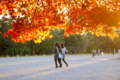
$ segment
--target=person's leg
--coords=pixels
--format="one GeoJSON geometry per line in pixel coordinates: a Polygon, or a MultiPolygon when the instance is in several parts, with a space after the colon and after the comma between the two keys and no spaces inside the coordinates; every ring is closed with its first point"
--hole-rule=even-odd
{"type": "Polygon", "coordinates": [[[65,62],[65,58],[63,58],[63,61],[66,65],[68,68],[68,65],[66,61],[65,62]]]}
{"type": "Polygon", "coordinates": [[[55,67],[57,68],[58,67],[57,63],[57,59],[53,59],[55,60],[55,67]]]}
{"type": "Polygon", "coordinates": [[[94,57],[94,53],[93,52],[92,57],[94,57]]]}
{"type": "Polygon", "coordinates": [[[59,57],[58,61],[60,65],[59,67],[62,67],[61,59],[59,57]]]}

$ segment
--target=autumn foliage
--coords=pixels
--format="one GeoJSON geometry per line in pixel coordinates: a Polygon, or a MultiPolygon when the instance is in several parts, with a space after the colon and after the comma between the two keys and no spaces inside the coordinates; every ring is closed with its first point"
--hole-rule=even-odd
{"type": "Polygon", "coordinates": [[[62,29],[66,32],[64,32],[65,36],[69,36],[69,34],[81,34],[90,31],[94,34],[98,35],[99,36],[108,36],[112,38],[116,37],[117,35],[115,31],[115,30],[120,28],[120,1],[118,0],[0,0],[0,15],[6,15],[4,16],[10,15],[11,18],[15,20],[11,23],[11,25],[12,29],[10,29],[6,32],[4,34],[5,37],[10,36],[11,36],[11,40],[15,42],[24,42],[28,41],[33,40],[36,42],[34,43],[39,43],[44,40],[47,39],[52,38],[52,35],[50,35],[50,31],[56,29],[62,29]]]}

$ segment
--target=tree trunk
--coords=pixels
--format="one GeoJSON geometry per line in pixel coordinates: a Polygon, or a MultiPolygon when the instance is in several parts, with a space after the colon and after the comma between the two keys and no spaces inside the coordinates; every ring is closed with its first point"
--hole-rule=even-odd
{"type": "Polygon", "coordinates": [[[13,56],[14,54],[14,42],[12,48],[13,48],[12,53],[13,56]]]}
{"type": "Polygon", "coordinates": [[[0,55],[2,55],[2,47],[0,45],[0,55]]]}

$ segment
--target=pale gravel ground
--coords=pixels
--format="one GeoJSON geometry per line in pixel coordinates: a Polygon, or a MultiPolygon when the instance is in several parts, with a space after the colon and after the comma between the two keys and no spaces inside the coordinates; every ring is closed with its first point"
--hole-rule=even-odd
{"type": "MultiPolygon", "coordinates": [[[[120,80],[120,60],[113,60],[113,56],[112,55],[108,55],[96,56],[93,58],[92,59],[91,55],[81,56],[79,55],[69,56],[67,54],[66,59],[67,63],[68,61],[69,67],[66,67],[64,63],[62,68],[55,68],[54,59],[53,61],[53,56],[34,57],[14,57],[4,58],[0,58],[0,80],[120,80]]],[[[117,58],[117,55],[115,55],[114,58],[117,58]]]]}

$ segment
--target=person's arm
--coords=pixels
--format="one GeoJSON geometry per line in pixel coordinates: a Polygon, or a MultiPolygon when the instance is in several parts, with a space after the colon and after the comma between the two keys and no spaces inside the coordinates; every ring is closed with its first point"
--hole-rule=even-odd
{"type": "Polygon", "coordinates": [[[69,52],[68,51],[64,46],[65,50],[65,52],[69,52]]]}
{"type": "Polygon", "coordinates": [[[56,52],[56,48],[54,48],[53,52],[55,53],[56,52]]]}

